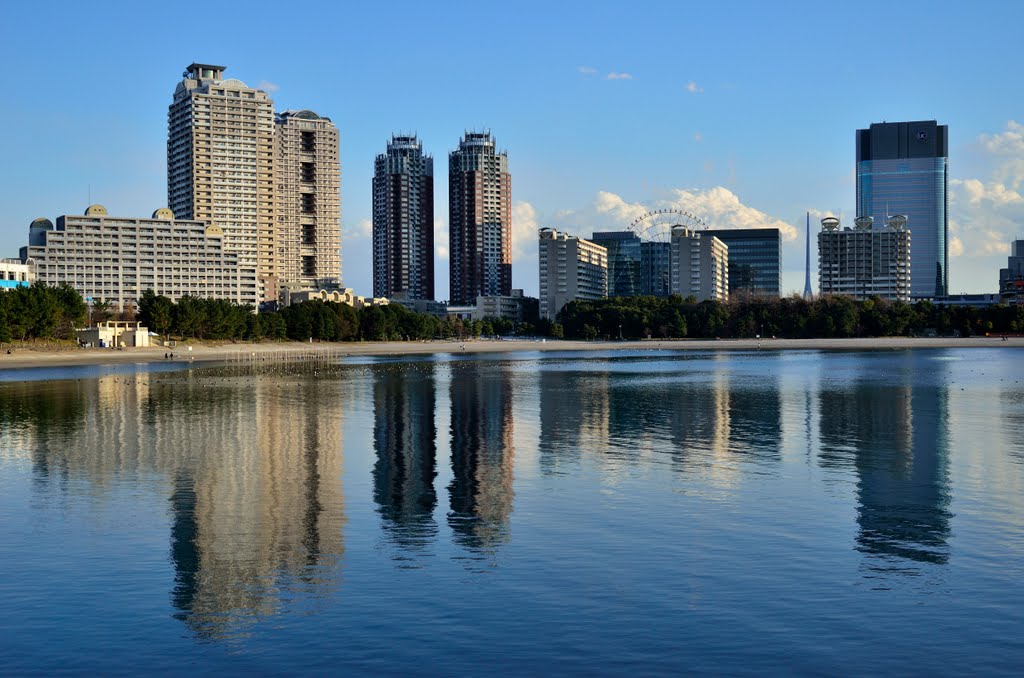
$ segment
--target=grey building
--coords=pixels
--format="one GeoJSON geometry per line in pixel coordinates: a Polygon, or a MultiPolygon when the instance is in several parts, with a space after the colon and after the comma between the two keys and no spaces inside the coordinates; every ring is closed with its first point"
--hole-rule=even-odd
{"type": "Polygon", "coordinates": [[[709,300],[728,301],[729,259],[729,249],[721,240],[702,231],[695,231],[680,225],[672,227],[671,238],[671,283],[670,292],[685,297],[694,296],[699,301],[709,300]]]}
{"type": "Polygon", "coordinates": [[[832,294],[849,296],[862,300],[875,296],[888,300],[909,301],[912,281],[911,264],[911,232],[905,229],[907,218],[899,216],[891,218],[884,229],[874,229],[870,216],[856,218],[856,228],[840,228],[840,220],[832,216],[822,219],[822,230],[818,233],[819,255],[819,292],[823,295],[832,294]]]}
{"type": "Polygon", "coordinates": [[[1007,262],[1007,267],[1000,270],[999,283],[1000,297],[1004,302],[1018,304],[1024,303],[1024,240],[1015,240],[1011,245],[1011,252],[1007,262]]]}
{"type": "Polygon", "coordinates": [[[228,300],[241,304],[258,305],[257,269],[253,264],[240,262],[237,254],[226,247],[224,232],[220,227],[197,221],[176,219],[169,209],[159,209],[148,219],[109,216],[103,205],[92,205],[81,216],[67,215],[58,217],[56,226],[47,219],[36,219],[30,226],[29,246],[21,248],[21,260],[34,266],[37,280],[49,285],[67,283],[87,299],[106,301],[119,310],[133,309],[146,289],[177,301],[184,295],[228,300]]]}
{"type": "Polygon", "coordinates": [[[373,295],[379,297],[400,297],[410,300],[434,300],[433,181],[433,158],[423,153],[422,143],[414,136],[392,136],[384,153],[376,156],[373,183],[373,295]]]}
{"type": "Polygon", "coordinates": [[[608,283],[607,272],[607,250],[602,246],[551,228],[542,228],[539,232],[539,286],[540,292],[539,313],[541,318],[553,320],[564,305],[574,300],[595,300],[607,296],[608,283]]]}
{"type": "Polygon", "coordinates": [[[877,123],[856,132],[856,207],[858,215],[873,217],[875,229],[883,229],[891,215],[906,215],[913,233],[913,251],[910,274],[912,298],[934,298],[948,294],[948,127],[931,121],[877,123]]]}
{"type": "Polygon", "coordinates": [[[781,269],[782,247],[781,230],[774,228],[753,229],[711,229],[700,232],[704,235],[708,235],[718,238],[728,247],[729,295],[731,299],[744,296],[779,297],[781,290],[781,269]]]}
{"type": "Polygon", "coordinates": [[[449,232],[450,302],[454,304],[472,304],[477,296],[507,296],[511,294],[512,274],[511,249],[512,226],[511,218],[511,180],[506,152],[497,150],[495,141],[488,132],[481,133],[469,132],[461,139],[458,149],[449,154],[449,232]]]}

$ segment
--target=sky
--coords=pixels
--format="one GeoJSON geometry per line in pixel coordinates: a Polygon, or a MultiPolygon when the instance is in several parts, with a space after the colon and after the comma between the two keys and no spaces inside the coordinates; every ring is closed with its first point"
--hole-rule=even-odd
{"type": "Polygon", "coordinates": [[[333,119],[341,133],[343,280],[359,294],[371,294],[371,184],[374,161],[393,132],[416,132],[435,161],[435,290],[441,300],[448,294],[447,157],[466,130],[490,130],[509,157],[513,207],[513,286],[538,294],[537,229],[548,225],[587,238],[595,230],[621,230],[647,210],[673,207],[696,215],[713,228],[772,226],[783,229],[783,292],[803,291],[805,213],[816,219],[831,213],[850,223],[855,215],[854,132],[874,122],[933,119],[950,127],[950,292],[994,292],[1012,240],[1024,237],[1024,90],[1020,86],[1024,57],[1017,47],[1024,4],[1004,2],[767,3],[751,2],[279,3],[221,1],[214,4],[34,2],[7,6],[0,30],[0,51],[7,73],[0,95],[0,255],[16,257],[33,218],[82,213],[91,200],[118,216],[147,216],[166,203],[166,113],[181,74],[192,61],[227,65],[226,75],[270,92],[277,111],[308,108],[333,119]]]}

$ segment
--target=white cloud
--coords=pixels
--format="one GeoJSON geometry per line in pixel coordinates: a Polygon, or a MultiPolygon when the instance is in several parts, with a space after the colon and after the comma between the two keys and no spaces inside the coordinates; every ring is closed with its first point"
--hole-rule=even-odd
{"type": "Polygon", "coordinates": [[[949,254],[953,257],[961,257],[964,253],[964,248],[963,241],[957,235],[950,238],[949,247],[949,254]]]}
{"type": "Polygon", "coordinates": [[[578,72],[585,75],[591,75],[597,73],[597,69],[587,66],[579,66],[577,69],[578,72]]]}
{"type": "Polygon", "coordinates": [[[699,143],[703,141],[703,137],[702,133],[698,132],[695,132],[693,136],[694,141],[699,143]]]}
{"type": "Polygon", "coordinates": [[[537,254],[537,245],[539,225],[536,210],[531,203],[524,201],[518,201],[513,204],[512,213],[512,261],[516,262],[526,259],[535,259],[537,254]]]}
{"type": "Polygon", "coordinates": [[[633,75],[629,73],[619,72],[610,72],[606,75],[606,79],[611,80],[629,80],[633,79],[633,75]]]}
{"type": "Polygon", "coordinates": [[[342,232],[342,236],[343,242],[357,240],[370,239],[372,236],[372,221],[369,219],[362,219],[353,226],[347,228],[343,227],[342,232]]]}
{"type": "Polygon", "coordinates": [[[446,261],[449,257],[449,249],[450,245],[449,236],[449,230],[446,221],[440,217],[435,217],[434,224],[434,246],[436,257],[446,261]]]}
{"type": "Polygon", "coordinates": [[[264,91],[268,93],[274,93],[280,90],[280,86],[278,84],[264,80],[258,83],[257,88],[264,91]]]}
{"type": "Polygon", "coordinates": [[[689,93],[694,94],[703,93],[704,89],[698,86],[694,81],[689,81],[686,86],[686,89],[689,93]]]}

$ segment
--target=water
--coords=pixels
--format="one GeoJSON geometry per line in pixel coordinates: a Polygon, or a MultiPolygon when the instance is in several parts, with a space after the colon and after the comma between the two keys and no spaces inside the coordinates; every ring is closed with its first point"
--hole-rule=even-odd
{"type": "Polygon", "coordinates": [[[1015,349],[868,352],[572,353],[350,360],[334,367],[81,368],[49,372],[0,372],[0,638],[0,666],[5,674],[100,673],[412,674],[674,673],[1010,674],[1024,666],[1024,365],[1015,349]]]}

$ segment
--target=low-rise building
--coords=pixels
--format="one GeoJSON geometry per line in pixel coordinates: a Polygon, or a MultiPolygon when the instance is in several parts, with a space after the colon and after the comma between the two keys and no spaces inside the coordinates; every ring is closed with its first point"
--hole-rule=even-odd
{"type": "Polygon", "coordinates": [[[911,289],[911,232],[906,229],[906,216],[893,216],[883,229],[874,229],[872,217],[857,217],[855,229],[841,228],[839,218],[827,217],[821,220],[822,228],[818,235],[819,253],[819,294],[838,294],[864,300],[874,296],[885,299],[909,302],[911,289]]]}
{"type": "Polygon", "coordinates": [[[477,296],[473,319],[480,320],[487,318],[500,318],[510,320],[514,322],[535,322],[538,316],[539,308],[539,299],[525,296],[522,289],[513,289],[509,296],[477,296]]]}
{"type": "Polygon", "coordinates": [[[21,248],[20,261],[34,267],[36,279],[49,285],[67,283],[88,300],[105,301],[118,310],[134,309],[144,291],[149,290],[176,301],[185,295],[226,300],[256,307],[259,298],[256,266],[240,264],[238,254],[224,250],[223,229],[205,222],[176,220],[169,208],[157,209],[150,218],[112,217],[102,205],[91,205],[82,216],[65,215],[58,217],[56,226],[47,219],[36,219],[30,226],[29,246],[21,248]]]}
{"type": "Polygon", "coordinates": [[[728,300],[729,283],[729,249],[719,238],[678,225],[671,229],[671,293],[684,297],[694,296],[699,301],[709,300],[724,301],[728,300]]]}
{"type": "Polygon", "coordinates": [[[98,323],[93,327],[77,330],[76,335],[80,344],[103,348],[134,347],[146,347],[150,345],[148,328],[136,321],[107,321],[98,323]]]}
{"type": "Polygon", "coordinates": [[[279,289],[279,297],[280,305],[284,307],[308,301],[318,301],[345,304],[358,309],[367,306],[382,306],[390,304],[387,298],[366,297],[355,294],[353,288],[317,289],[296,288],[289,286],[285,286],[279,289]]]}
{"type": "Polygon", "coordinates": [[[540,289],[539,313],[541,318],[554,320],[558,312],[568,303],[575,300],[594,300],[606,297],[608,289],[608,272],[607,249],[590,241],[550,228],[542,228],[539,232],[539,261],[540,289]]]}
{"type": "Polygon", "coordinates": [[[8,258],[0,259],[0,290],[27,286],[34,282],[34,266],[30,263],[21,262],[21,259],[8,258]]]}

